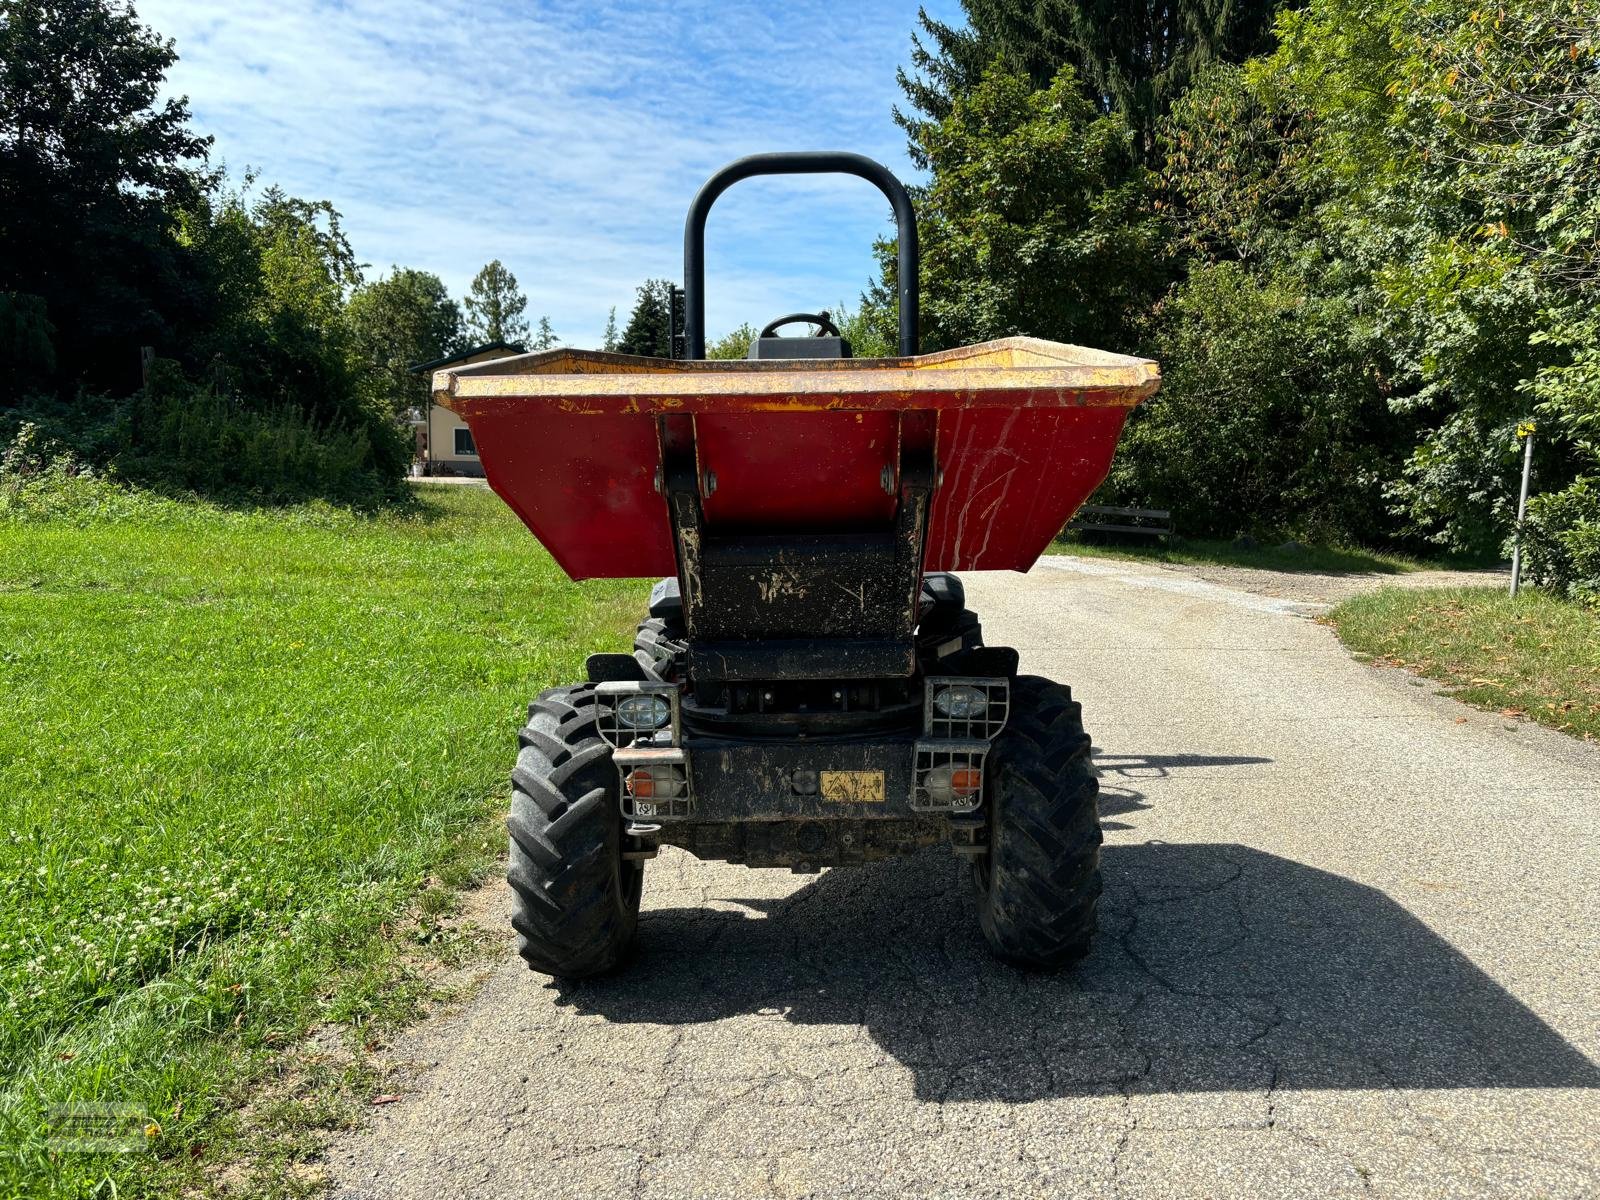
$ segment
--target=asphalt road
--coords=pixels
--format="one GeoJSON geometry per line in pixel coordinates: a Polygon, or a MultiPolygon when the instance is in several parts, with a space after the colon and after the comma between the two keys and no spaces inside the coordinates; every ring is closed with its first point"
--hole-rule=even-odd
{"type": "Polygon", "coordinates": [[[417,1027],[393,1051],[416,1065],[403,1099],[330,1148],[325,1162],[340,1197],[1186,1196],[1571,1197],[1600,1195],[1600,853],[1600,749],[1438,698],[1400,673],[1356,664],[1299,605],[1144,566],[1053,561],[1025,576],[971,576],[967,589],[992,641],[1018,645],[1026,669],[1071,683],[1084,704],[1102,775],[1106,895],[1097,948],[1073,974],[1034,976],[994,964],[983,951],[962,873],[948,853],[806,877],[698,862],[671,851],[649,868],[637,963],[616,978],[558,989],[507,955],[464,1011],[417,1027]]]}

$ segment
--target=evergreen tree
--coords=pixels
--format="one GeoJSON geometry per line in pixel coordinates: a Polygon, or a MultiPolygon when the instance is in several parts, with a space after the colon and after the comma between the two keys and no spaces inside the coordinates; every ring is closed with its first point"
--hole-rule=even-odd
{"type": "Polygon", "coordinates": [[[900,84],[918,117],[896,110],[896,119],[910,134],[915,158],[921,129],[948,117],[953,100],[974,88],[986,67],[998,58],[1007,70],[1026,75],[1036,88],[1048,87],[1064,64],[1075,67],[1085,95],[1105,111],[1121,112],[1134,132],[1136,150],[1146,159],[1153,157],[1155,124],[1205,67],[1215,62],[1240,62],[1271,47],[1273,22],[1281,0],[961,0],[970,28],[960,31],[920,13],[921,35],[913,35],[912,74],[900,72],[900,84]]]}
{"type": "Polygon", "coordinates": [[[616,309],[613,305],[609,311],[606,325],[603,333],[602,344],[602,349],[607,352],[616,352],[620,339],[616,319],[616,309]]]}
{"type": "Polygon", "coordinates": [[[981,78],[984,68],[998,55],[998,47],[974,28],[958,28],[936,20],[919,7],[918,22],[922,29],[912,32],[911,69],[897,68],[897,81],[913,109],[909,113],[897,105],[892,110],[893,119],[908,135],[908,154],[917,166],[926,170],[929,164],[922,147],[928,131],[950,115],[955,97],[968,93],[981,78]]]}
{"type": "Polygon", "coordinates": [[[519,289],[516,277],[497,259],[485,265],[474,278],[465,301],[469,333],[474,341],[481,344],[500,341],[516,343],[528,338],[528,326],[523,314],[526,308],[526,299],[519,289]]]}
{"type": "Polygon", "coordinates": [[[627,326],[617,346],[618,352],[631,355],[658,357],[671,357],[670,322],[671,284],[667,280],[651,279],[639,287],[636,302],[627,326]]]}
{"type": "Polygon", "coordinates": [[[553,348],[560,344],[560,340],[554,333],[550,320],[547,316],[540,316],[532,341],[531,349],[541,351],[553,348]]]}
{"type": "MultiPolygon", "coordinates": [[[[949,116],[926,134],[921,146],[933,173],[919,205],[924,348],[944,348],[1018,334],[1098,346],[1127,346],[1137,319],[1160,290],[1160,227],[1147,209],[1150,174],[1136,164],[1129,127],[1121,114],[1103,112],[1083,94],[1074,69],[1065,66],[1049,88],[1035,90],[1026,76],[995,65],[968,96],[958,98],[949,116]]],[[[894,269],[892,251],[884,253],[886,277],[894,269]]]]}

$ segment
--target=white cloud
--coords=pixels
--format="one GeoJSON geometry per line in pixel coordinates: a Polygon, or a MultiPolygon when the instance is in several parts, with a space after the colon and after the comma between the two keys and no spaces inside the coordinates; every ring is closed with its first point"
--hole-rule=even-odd
{"type": "MultiPolygon", "coordinates": [[[[905,61],[917,0],[850,6],[695,5],[664,0],[628,5],[555,0],[516,6],[445,2],[358,0],[336,4],[264,0],[146,0],[140,17],[178,44],[171,89],[188,94],[199,128],[216,136],[216,152],[236,175],[247,165],[296,194],[330,200],[343,212],[356,251],[379,272],[393,263],[436,271],[459,296],[480,264],[498,256],[519,276],[533,316],[548,313],[561,337],[578,344],[596,343],[610,305],[625,320],[635,286],[648,277],[680,278],[682,216],[699,183],[725,160],[762,150],[837,148],[866,152],[907,177],[902,136],[891,120],[895,65],[905,61]]],[[[743,182],[719,201],[708,230],[708,325],[712,332],[794,310],[854,301],[873,270],[869,242],[889,225],[886,203],[862,180],[813,178],[743,182]]]]}

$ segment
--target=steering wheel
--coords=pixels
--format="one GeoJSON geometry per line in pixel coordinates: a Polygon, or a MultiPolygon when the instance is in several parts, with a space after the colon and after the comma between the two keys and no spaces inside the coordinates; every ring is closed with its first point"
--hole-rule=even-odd
{"type": "Polygon", "coordinates": [[[817,327],[817,332],[808,336],[824,336],[843,337],[827,310],[817,314],[803,313],[796,313],[777,318],[767,324],[760,332],[758,337],[765,338],[777,336],[776,331],[783,326],[796,323],[808,323],[817,327]]]}

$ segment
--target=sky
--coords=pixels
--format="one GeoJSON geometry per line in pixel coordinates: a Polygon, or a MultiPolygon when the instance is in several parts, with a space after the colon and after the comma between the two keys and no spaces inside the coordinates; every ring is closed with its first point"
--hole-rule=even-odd
{"type": "MultiPolygon", "coordinates": [[[[498,257],[514,272],[527,298],[530,324],[546,314],[565,344],[597,347],[611,306],[625,325],[638,285],[649,277],[681,281],[683,213],[698,186],[722,164],[745,153],[840,148],[876,158],[909,182],[917,179],[890,111],[900,97],[894,70],[907,61],[919,0],[860,0],[853,4],[538,1],[520,4],[447,0],[141,0],[139,18],[177,44],[168,90],[188,96],[197,130],[214,136],[213,155],[237,182],[248,168],[294,195],[333,202],[370,279],[397,265],[433,271],[460,297],[482,264],[498,257]]],[[[713,338],[747,320],[758,326],[781,314],[854,304],[875,272],[870,244],[893,225],[887,204],[869,183],[850,177],[793,177],[742,181],[718,200],[707,229],[707,328],[713,338]]],[[[933,17],[959,22],[957,0],[921,0],[933,17]]]]}

